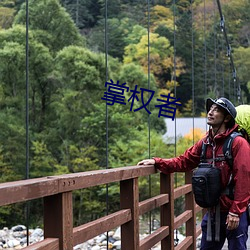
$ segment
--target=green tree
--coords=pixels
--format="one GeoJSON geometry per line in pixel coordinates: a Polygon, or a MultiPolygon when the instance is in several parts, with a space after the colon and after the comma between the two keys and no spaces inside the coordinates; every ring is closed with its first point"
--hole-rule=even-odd
{"type": "Polygon", "coordinates": [[[1,28],[6,29],[10,27],[11,27],[14,17],[14,12],[16,11],[12,8],[2,7],[0,5],[0,30],[1,28]]]}
{"type": "MultiPolygon", "coordinates": [[[[150,41],[150,61],[148,63],[148,36],[146,35],[142,36],[139,43],[135,44],[129,44],[125,49],[124,64],[133,62],[138,64],[142,66],[145,72],[147,72],[148,68],[150,62],[150,66],[150,71],[154,74],[157,80],[157,84],[159,88],[166,88],[166,82],[172,80],[172,76],[174,67],[173,54],[173,48],[165,37],[161,37],[155,33],[151,33],[149,37],[150,41]]],[[[176,75],[178,76],[183,70],[183,62],[177,57],[178,63],[176,69],[176,75]]]]}
{"type": "Polygon", "coordinates": [[[242,89],[244,90],[245,96],[243,101],[247,104],[250,100],[249,94],[250,92],[250,77],[249,66],[250,68],[248,57],[249,59],[250,53],[250,48],[238,47],[240,48],[235,49],[234,55],[235,61],[236,66],[238,74],[240,77],[241,78],[237,80],[240,81],[242,89]]]}
{"type": "Polygon", "coordinates": [[[111,57],[117,58],[121,61],[124,54],[124,49],[130,42],[126,39],[130,34],[135,23],[132,19],[126,17],[121,19],[115,18],[111,18],[107,19],[107,31],[104,30],[105,24],[105,20],[103,19],[88,33],[87,38],[88,47],[92,50],[95,51],[105,52],[107,50],[108,55],[113,56],[111,57]],[[106,38],[107,40],[105,44],[103,39],[105,31],[107,35],[106,38]]]}
{"type": "MultiPolygon", "coordinates": [[[[62,49],[66,46],[73,45],[84,45],[84,39],[80,34],[78,30],[70,16],[62,6],[60,5],[58,0],[43,0],[38,2],[34,0],[30,0],[29,3],[29,18],[30,22],[29,27],[30,30],[36,31],[36,39],[47,47],[54,52],[58,51],[62,49]]],[[[14,25],[19,24],[26,25],[26,7],[24,3],[15,18],[14,25]]]]}

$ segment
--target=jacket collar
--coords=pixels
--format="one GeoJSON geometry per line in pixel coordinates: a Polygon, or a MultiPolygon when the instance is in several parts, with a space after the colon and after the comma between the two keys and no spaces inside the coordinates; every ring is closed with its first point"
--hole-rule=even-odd
{"type": "Polygon", "coordinates": [[[238,131],[238,124],[236,124],[231,128],[227,129],[224,133],[221,133],[214,136],[216,137],[212,138],[212,131],[211,127],[207,133],[207,142],[210,143],[214,141],[217,141],[215,142],[223,140],[229,135],[233,132],[236,131],[238,131]]]}

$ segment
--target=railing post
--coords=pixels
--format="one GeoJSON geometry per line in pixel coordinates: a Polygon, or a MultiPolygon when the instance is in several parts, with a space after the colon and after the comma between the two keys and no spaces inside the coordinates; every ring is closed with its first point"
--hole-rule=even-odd
{"type": "Polygon", "coordinates": [[[169,228],[169,234],[166,238],[161,241],[161,250],[173,250],[174,248],[174,181],[173,174],[170,174],[166,175],[162,173],[160,173],[160,193],[163,194],[169,194],[169,202],[161,207],[160,214],[161,212],[161,226],[168,226],[169,228]]]}
{"type": "Polygon", "coordinates": [[[131,212],[132,220],[122,225],[121,226],[121,249],[138,250],[139,250],[139,197],[138,178],[134,178],[134,179],[125,180],[120,182],[120,203],[121,209],[131,209],[131,212]]]}
{"type": "Polygon", "coordinates": [[[59,238],[59,242],[60,250],[73,250],[73,222],[72,199],[72,192],[66,192],[50,196],[44,198],[44,238],[59,238]]]}
{"type": "MultiPolygon", "coordinates": [[[[193,241],[192,245],[187,249],[190,250],[195,250],[196,248],[196,210],[195,212],[196,207],[194,198],[193,193],[194,192],[191,192],[185,195],[185,210],[191,210],[192,212],[192,216],[186,223],[186,236],[191,236],[193,237],[193,241]]],[[[186,172],[185,175],[185,183],[187,184],[191,184],[191,182],[192,172],[186,172]]]]}

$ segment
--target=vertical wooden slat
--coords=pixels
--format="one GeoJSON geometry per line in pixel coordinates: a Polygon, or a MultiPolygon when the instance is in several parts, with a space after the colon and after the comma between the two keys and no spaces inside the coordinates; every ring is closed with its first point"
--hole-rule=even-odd
{"type": "Polygon", "coordinates": [[[56,195],[50,196],[44,198],[44,238],[59,238],[60,250],[73,250],[73,222],[72,199],[72,192],[61,193],[56,195]]]}
{"type": "Polygon", "coordinates": [[[127,209],[127,208],[131,209],[132,221],[128,222],[123,225],[121,225],[121,249],[138,250],[139,250],[139,198],[138,178],[122,181],[120,183],[120,201],[121,209],[127,209]]]}
{"type": "Polygon", "coordinates": [[[169,228],[169,234],[166,238],[161,241],[161,249],[164,250],[173,250],[174,248],[174,181],[173,174],[166,175],[162,173],[160,175],[160,193],[163,194],[169,193],[169,203],[166,204],[162,206],[160,211],[161,215],[161,226],[168,226],[169,228]]]}
{"type": "MultiPolygon", "coordinates": [[[[185,209],[188,210],[192,210],[192,216],[186,223],[186,237],[191,236],[193,237],[193,241],[192,245],[187,249],[190,250],[195,250],[196,248],[196,212],[195,206],[196,206],[193,194],[193,192],[192,192],[185,195],[185,209]]],[[[186,172],[185,175],[185,183],[187,184],[191,184],[191,182],[192,172],[186,172]]]]}

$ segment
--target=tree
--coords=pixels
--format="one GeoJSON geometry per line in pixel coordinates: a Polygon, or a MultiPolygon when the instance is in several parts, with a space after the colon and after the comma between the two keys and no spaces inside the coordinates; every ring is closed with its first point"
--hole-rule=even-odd
{"type": "Polygon", "coordinates": [[[14,17],[14,12],[16,11],[12,8],[5,7],[1,7],[1,4],[0,7],[0,30],[1,28],[6,29],[10,27],[11,27],[14,17]]]}
{"type": "Polygon", "coordinates": [[[250,91],[249,85],[250,87],[250,74],[249,69],[250,65],[249,64],[250,48],[246,48],[240,47],[236,49],[235,50],[234,56],[235,60],[235,64],[237,69],[238,74],[240,77],[237,83],[240,83],[243,90],[246,95],[246,96],[243,98],[247,100],[242,100],[247,103],[250,101],[249,95],[250,91]]]}
{"type": "MultiPolygon", "coordinates": [[[[34,32],[30,31],[29,46],[29,84],[31,89],[30,93],[31,103],[31,124],[35,129],[37,131],[41,131],[45,123],[47,122],[45,114],[49,106],[51,95],[55,89],[52,84],[50,77],[52,69],[52,58],[49,49],[35,39],[34,32]]],[[[0,53],[1,61],[2,65],[1,69],[2,73],[2,81],[5,87],[5,94],[8,96],[17,96],[21,97],[25,96],[25,69],[26,65],[25,60],[25,27],[17,25],[10,29],[2,31],[0,34],[0,40],[4,46],[0,53]]],[[[18,100],[18,103],[14,103],[15,106],[21,105],[20,110],[24,111],[24,103],[18,100]]]]}
{"type": "MultiPolygon", "coordinates": [[[[54,52],[58,51],[66,46],[73,45],[84,45],[84,41],[73,21],[69,15],[63,7],[59,4],[58,0],[42,0],[38,2],[34,0],[30,0],[29,3],[29,21],[30,19],[29,29],[35,31],[36,39],[54,52]]],[[[14,21],[14,25],[19,24],[26,25],[26,13],[25,2],[16,16],[14,21]]]]}
{"type": "Polygon", "coordinates": [[[150,27],[152,30],[152,31],[156,32],[156,29],[161,26],[171,30],[173,31],[174,27],[174,20],[173,13],[171,10],[171,9],[161,5],[156,5],[151,8],[150,17],[150,23],[151,23],[150,27]]]}
{"type": "MultiPolygon", "coordinates": [[[[155,76],[157,80],[157,84],[159,88],[166,88],[166,82],[172,80],[172,76],[174,67],[173,54],[173,48],[165,37],[160,37],[158,34],[152,33],[149,36],[150,42],[149,40],[150,46],[150,62],[148,62],[148,36],[146,35],[142,36],[139,43],[135,44],[129,44],[125,49],[124,64],[133,62],[138,64],[142,66],[146,73],[150,65],[150,70],[155,76]]],[[[176,74],[177,76],[182,72],[183,64],[179,58],[176,70],[176,74]]]]}
{"type": "Polygon", "coordinates": [[[111,57],[117,58],[121,61],[124,54],[124,49],[129,43],[128,38],[133,28],[134,22],[133,20],[126,17],[121,19],[115,18],[110,18],[106,20],[107,26],[105,27],[104,19],[100,20],[97,26],[95,27],[88,33],[87,38],[88,46],[91,50],[95,51],[99,51],[104,53],[107,50],[108,55],[113,56],[111,57]],[[103,40],[103,36],[104,38],[106,32],[106,44],[103,40]],[[107,30],[104,29],[107,27],[107,30]]]}
{"type": "Polygon", "coordinates": [[[101,5],[98,0],[87,0],[83,1],[75,0],[60,0],[61,4],[67,9],[75,23],[78,28],[87,32],[88,29],[91,28],[96,25],[98,21],[100,18],[100,11],[101,5]]]}

